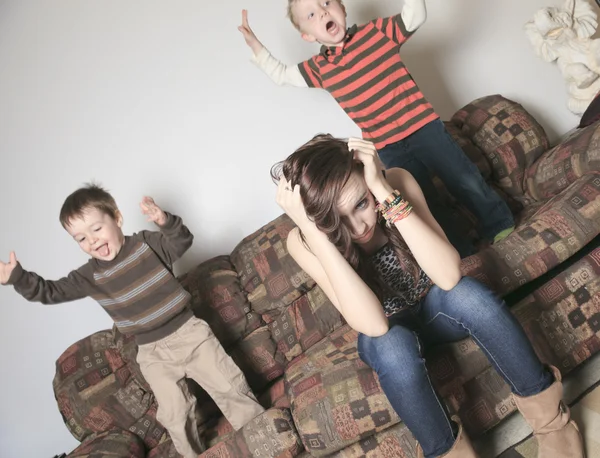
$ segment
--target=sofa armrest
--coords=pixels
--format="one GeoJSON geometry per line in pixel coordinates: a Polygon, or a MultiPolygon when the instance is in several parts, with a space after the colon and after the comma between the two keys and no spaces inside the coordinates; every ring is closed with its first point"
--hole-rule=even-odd
{"type": "Polygon", "coordinates": [[[524,200],[524,177],[527,170],[549,147],[549,141],[543,128],[521,105],[500,95],[492,95],[475,100],[455,113],[450,122],[460,130],[462,135],[468,137],[484,154],[492,167],[492,179],[501,189],[511,196],[519,200],[524,200]]]}
{"type": "Polygon", "coordinates": [[[146,454],[144,443],[138,436],[127,431],[119,429],[113,429],[106,432],[90,436],[69,454],[67,458],[85,458],[99,456],[115,458],[145,458],[146,454]]]}

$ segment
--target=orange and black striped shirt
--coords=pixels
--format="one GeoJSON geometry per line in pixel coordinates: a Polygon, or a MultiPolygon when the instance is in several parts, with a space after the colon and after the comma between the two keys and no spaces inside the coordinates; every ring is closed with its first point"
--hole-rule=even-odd
{"type": "Polygon", "coordinates": [[[299,64],[299,69],[309,87],[322,88],[330,92],[344,110],[361,129],[364,138],[373,142],[378,149],[405,138],[438,117],[431,105],[424,97],[402,61],[399,53],[401,45],[413,34],[407,31],[400,14],[387,18],[379,18],[361,26],[354,26],[349,29],[344,45],[339,47],[322,47],[320,54],[299,64]]]}

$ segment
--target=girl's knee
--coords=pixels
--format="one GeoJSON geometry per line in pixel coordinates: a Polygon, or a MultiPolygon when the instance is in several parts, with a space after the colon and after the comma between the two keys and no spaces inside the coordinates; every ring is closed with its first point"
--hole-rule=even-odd
{"type": "Polygon", "coordinates": [[[421,359],[421,350],[419,341],[417,335],[412,331],[399,325],[391,326],[386,334],[378,337],[371,337],[360,334],[358,341],[358,348],[361,358],[369,365],[378,371],[378,367],[382,369],[411,364],[413,361],[421,359]]]}
{"type": "Polygon", "coordinates": [[[448,308],[456,313],[463,313],[480,315],[487,314],[495,315],[504,303],[492,290],[472,277],[463,276],[454,288],[444,293],[446,295],[445,300],[448,308]]]}

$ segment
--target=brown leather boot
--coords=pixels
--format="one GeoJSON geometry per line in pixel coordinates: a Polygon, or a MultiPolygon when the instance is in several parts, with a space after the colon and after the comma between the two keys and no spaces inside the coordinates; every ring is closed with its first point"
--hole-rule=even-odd
{"type": "MultiPolygon", "coordinates": [[[[464,433],[462,425],[457,416],[453,416],[452,420],[459,425],[459,429],[457,437],[451,449],[443,455],[437,458],[478,458],[478,456],[475,452],[467,435],[464,433]]],[[[423,452],[419,444],[417,447],[417,458],[424,458],[423,452]]]]}
{"type": "Polygon", "coordinates": [[[526,421],[532,428],[538,443],[538,458],[585,458],[582,437],[576,424],[570,417],[570,409],[562,402],[563,390],[560,371],[556,367],[550,366],[550,370],[554,374],[555,382],[545,390],[533,396],[521,397],[513,394],[516,405],[526,421]]]}

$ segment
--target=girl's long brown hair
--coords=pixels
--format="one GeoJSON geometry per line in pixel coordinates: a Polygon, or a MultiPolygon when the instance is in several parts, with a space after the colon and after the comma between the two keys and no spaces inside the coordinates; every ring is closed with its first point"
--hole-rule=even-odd
{"type": "MultiPolygon", "coordinates": [[[[282,175],[289,181],[292,187],[300,185],[300,193],[307,215],[338,249],[343,256],[373,291],[383,304],[384,299],[393,293],[380,278],[365,252],[352,241],[350,232],[342,222],[337,206],[338,201],[344,187],[352,174],[363,174],[363,164],[353,158],[353,153],[349,151],[347,142],[327,134],[321,134],[316,136],[293,153],[285,160],[274,165],[271,170],[271,177],[277,182],[282,175]]],[[[395,249],[404,270],[409,272],[417,282],[419,275],[419,268],[412,258],[409,250],[396,228],[389,228],[381,217],[378,223],[395,249]]],[[[307,245],[302,232],[301,239],[307,245]]]]}

